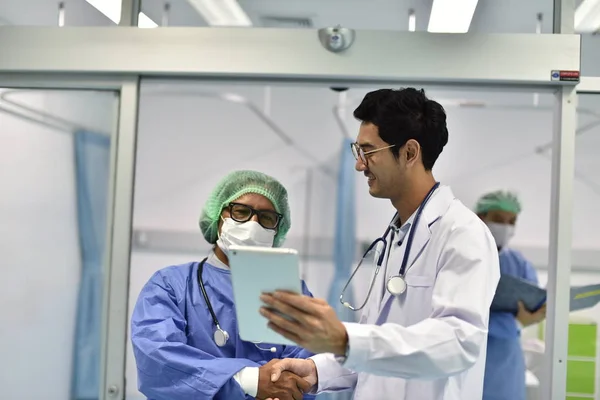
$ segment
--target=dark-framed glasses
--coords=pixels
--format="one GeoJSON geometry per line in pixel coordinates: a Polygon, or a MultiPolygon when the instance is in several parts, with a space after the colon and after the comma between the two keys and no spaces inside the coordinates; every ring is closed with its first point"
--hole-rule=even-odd
{"type": "Polygon", "coordinates": [[[376,152],[396,146],[395,144],[390,145],[365,152],[359,144],[355,142],[356,143],[351,143],[351,149],[354,156],[357,161],[359,160],[366,166],[368,165],[368,161],[367,156],[376,152]]]}
{"type": "Polygon", "coordinates": [[[276,230],[284,216],[274,211],[266,210],[257,210],[247,205],[239,203],[232,203],[229,204],[229,212],[231,217],[234,221],[243,223],[251,220],[255,214],[258,218],[258,222],[264,229],[276,230]]]}

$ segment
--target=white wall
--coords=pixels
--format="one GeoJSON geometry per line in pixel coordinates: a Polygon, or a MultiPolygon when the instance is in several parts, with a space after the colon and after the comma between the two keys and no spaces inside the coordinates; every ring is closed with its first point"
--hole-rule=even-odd
{"type": "MultiPolygon", "coordinates": [[[[0,221],[0,253],[3,257],[2,270],[4,283],[0,298],[3,308],[0,336],[0,352],[3,363],[0,384],[3,398],[30,400],[40,399],[59,400],[70,398],[73,342],[77,296],[80,273],[80,258],[77,232],[76,197],[73,140],[71,134],[47,128],[0,112],[0,221]]],[[[107,93],[93,95],[71,92],[20,92],[11,97],[36,108],[82,122],[88,117],[92,126],[107,130],[112,124],[112,95],[107,93]],[[104,117],[103,127],[98,121],[104,117]]]]}

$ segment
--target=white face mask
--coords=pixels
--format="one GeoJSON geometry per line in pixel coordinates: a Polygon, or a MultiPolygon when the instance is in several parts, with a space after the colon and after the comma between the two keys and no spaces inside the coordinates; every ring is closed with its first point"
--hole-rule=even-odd
{"type": "Polygon", "coordinates": [[[257,221],[248,221],[243,223],[237,222],[230,218],[224,218],[217,244],[222,251],[227,255],[231,245],[255,246],[268,247],[272,247],[276,231],[263,228],[257,221]]]}
{"type": "Polygon", "coordinates": [[[501,248],[505,247],[514,235],[515,231],[515,225],[504,224],[491,222],[486,222],[487,225],[491,233],[495,240],[498,247],[501,248]]]}

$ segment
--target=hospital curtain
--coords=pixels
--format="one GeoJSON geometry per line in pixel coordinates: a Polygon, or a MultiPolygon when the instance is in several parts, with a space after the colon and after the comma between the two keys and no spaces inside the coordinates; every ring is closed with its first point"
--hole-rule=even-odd
{"type": "Polygon", "coordinates": [[[71,399],[76,400],[97,399],[99,394],[102,298],[103,284],[102,270],[106,231],[109,174],[110,168],[110,137],[86,131],[77,131],[74,138],[78,232],[81,260],[81,276],[78,297],[74,343],[71,399]]]}
{"type": "MultiPolygon", "coordinates": [[[[342,305],[339,300],[340,293],[350,276],[355,259],[356,248],[355,209],[355,172],[354,168],[355,162],[350,146],[352,140],[346,138],[342,144],[338,175],[337,188],[336,211],[334,246],[334,259],[335,271],[328,297],[329,304],[334,307],[339,318],[346,322],[355,322],[354,312],[342,305]]],[[[338,393],[326,393],[319,395],[317,399],[343,400],[352,398],[352,392],[340,392],[338,393]]],[[[352,304],[354,303],[352,287],[349,286],[344,295],[344,300],[352,304]]]]}

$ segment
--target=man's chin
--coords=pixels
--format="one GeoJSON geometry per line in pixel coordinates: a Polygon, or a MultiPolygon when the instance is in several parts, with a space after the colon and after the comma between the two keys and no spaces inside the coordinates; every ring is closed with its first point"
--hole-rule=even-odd
{"type": "Polygon", "coordinates": [[[382,196],[378,190],[377,190],[376,186],[373,186],[369,187],[369,194],[373,197],[378,198],[382,198],[382,196]]]}

